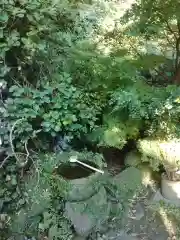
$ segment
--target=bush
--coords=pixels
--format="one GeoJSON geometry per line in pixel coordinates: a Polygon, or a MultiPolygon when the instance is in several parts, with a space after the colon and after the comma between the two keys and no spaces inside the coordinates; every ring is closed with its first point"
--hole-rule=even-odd
{"type": "MultiPolygon", "coordinates": [[[[65,135],[71,138],[88,138],[101,146],[123,148],[129,140],[137,140],[142,137],[149,137],[138,142],[138,147],[142,156],[142,161],[148,161],[156,171],[162,163],[167,169],[177,164],[178,158],[171,151],[167,153],[163,147],[165,142],[169,144],[180,136],[179,117],[180,110],[179,103],[180,87],[166,85],[170,82],[177,82],[172,76],[177,78],[179,70],[179,19],[177,11],[179,4],[176,0],[174,5],[167,0],[162,9],[156,7],[163,5],[161,0],[150,4],[149,0],[144,0],[144,5],[134,4],[128,14],[124,16],[125,23],[122,27],[123,19],[119,20],[115,11],[120,11],[112,1],[94,1],[89,1],[93,6],[84,5],[84,1],[76,1],[64,0],[60,1],[48,0],[1,0],[0,5],[0,99],[2,97],[0,104],[0,151],[4,157],[4,147],[10,146],[7,152],[8,158],[0,165],[0,169],[3,173],[0,180],[3,184],[1,196],[7,198],[7,205],[13,205],[13,211],[20,208],[19,200],[21,193],[21,182],[32,164],[40,170],[40,176],[43,171],[50,188],[51,199],[59,203],[59,199],[63,201],[63,190],[66,185],[52,180],[54,166],[59,160],[57,156],[48,155],[40,161],[36,158],[20,167],[14,153],[23,147],[26,153],[17,153],[21,156],[25,156],[23,160],[28,160],[33,149],[40,151],[49,151],[49,141],[53,145],[55,136],[65,135]],[[167,61],[167,57],[160,54],[150,54],[146,48],[146,42],[150,37],[159,43],[165,52],[168,47],[176,48],[176,59],[172,59],[173,65],[172,74],[161,72],[160,65],[167,61]],[[155,73],[154,77],[162,78],[164,82],[160,88],[150,85],[140,74],[143,69],[155,73]],[[114,29],[110,30],[106,20],[113,15],[114,29]],[[14,184],[13,195],[7,190],[10,183],[14,184]],[[152,11],[151,17],[147,14],[146,7],[152,11]],[[12,166],[16,171],[7,169],[12,166]],[[5,162],[10,157],[11,161],[5,162]],[[168,40],[164,34],[168,36],[168,40]]],[[[49,238],[60,237],[61,226],[59,213],[63,208],[55,210],[55,214],[51,210],[55,205],[49,207],[48,212],[44,214],[41,228],[45,233],[49,230],[57,232],[56,236],[50,234],[49,238]]],[[[78,157],[89,158],[97,163],[102,163],[100,156],[89,153],[83,153],[78,157]]],[[[37,201],[36,194],[43,197],[41,192],[31,191],[37,201]]],[[[135,155],[129,155],[130,160],[135,155]]],[[[27,202],[21,201],[23,206],[27,202]]],[[[39,190],[45,189],[40,186],[39,190]]],[[[64,161],[65,156],[61,155],[64,161]]]]}
{"type": "Polygon", "coordinates": [[[0,27],[1,25],[0,36],[1,42],[0,47],[1,51],[0,60],[0,64],[1,77],[8,81],[8,84],[12,83],[31,84],[36,84],[41,77],[47,75],[53,70],[52,66],[52,62],[57,61],[57,55],[58,54],[54,55],[56,48],[56,53],[59,53],[59,57],[64,54],[65,47],[68,47],[72,40],[70,36],[73,38],[73,33],[69,36],[66,31],[72,32],[78,18],[77,11],[72,11],[72,4],[65,0],[61,1],[61,3],[55,3],[51,0],[45,1],[35,0],[31,1],[27,0],[20,1],[12,0],[13,1],[3,0],[0,4],[0,27]]]}
{"type": "Polygon", "coordinates": [[[46,133],[52,136],[56,136],[60,133],[78,137],[82,134],[91,131],[95,126],[102,109],[103,105],[97,93],[92,93],[84,91],[77,87],[73,86],[71,77],[65,73],[63,75],[59,75],[55,83],[47,83],[38,89],[27,87],[12,86],[9,91],[12,93],[12,97],[7,99],[5,105],[4,118],[8,120],[9,124],[13,124],[15,120],[21,119],[22,121],[18,123],[15,129],[15,134],[16,138],[21,139],[21,142],[31,139],[41,132],[45,134],[46,133]]]}
{"type": "Polygon", "coordinates": [[[138,141],[138,148],[142,155],[142,161],[147,162],[149,162],[154,171],[160,170],[159,169],[159,167],[163,165],[164,168],[169,178],[173,180],[171,174],[172,172],[176,173],[180,166],[180,150],[179,152],[180,147],[180,143],[179,139],[162,140],[148,139],[143,139],[138,141]]]}
{"type": "Polygon", "coordinates": [[[103,125],[95,128],[93,130],[89,135],[88,138],[91,141],[96,143],[100,146],[108,147],[112,147],[122,149],[130,139],[137,139],[139,134],[139,128],[138,122],[134,121],[128,120],[124,122],[120,118],[116,117],[118,116],[104,115],[103,120],[103,125]]]}

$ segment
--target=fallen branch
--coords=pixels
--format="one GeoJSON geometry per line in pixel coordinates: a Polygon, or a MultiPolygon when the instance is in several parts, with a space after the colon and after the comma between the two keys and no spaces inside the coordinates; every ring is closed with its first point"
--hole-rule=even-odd
{"type": "Polygon", "coordinates": [[[11,148],[12,152],[12,155],[8,155],[3,161],[0,166],[0,170],[1,169],[10,157],[14,156],[17,162],[21,164],[21,167],[24,167],[27,163],[29,159],[31,160],[33,164],[38,175],[38,178],[37,183],[35,187],[35,189],[36,189],[39,183],[39,181],[40,175],[39,170],[34,161],[32,157],[31,157],[29,152],[27,146],[28,141],[25,142],[25,147],[26,153],[18,152],[15,151],[15,148],[13,144],[13,132],[17,123],[23,120],[24,119],[18,119],[13,125],[10,131],[9,138],[11,148]],[[26,160],[23,164],[22,166],[22,162],[18,156],[19,155],[24,155],[26,160]]]}
{"type": "MultiPolygon", "coordinates": [[[[13,125],[10,131],[9,138],[11,148],[13,155],[16,159],[18,161],[19,160],[15,152],[13,143],[13,139],[12,135],[13,137],[13,132],[15,128],[15,127],[19,121],[22,121],[22,119],[18,119],[13,125]]],[[[2,168],[6,162],[11,156],[12,155],[8,155],[3,161],[0,166],[0,168],[2,168]]]]}

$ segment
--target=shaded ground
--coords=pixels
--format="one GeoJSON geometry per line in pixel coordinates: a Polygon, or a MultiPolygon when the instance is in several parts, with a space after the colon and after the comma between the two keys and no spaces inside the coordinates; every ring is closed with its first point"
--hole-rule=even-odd
{"type": "MultiPolygon", "coordinates": [[[[160,215],[154,213],[150,207],[153,202],[154,204],[154,196],[157,190],[156,188],[152,188],[148,186],[145,191],[139,196],[135,199],[131,199],[129,203],[129,208],[128,212],[124,215],[123,221],[117,217],[113,218],[101,232],[92,235],[91,239],[95,240],[177,240],[179,239],[176,235],[173,229],[169,228],[164,224],[163,219],[161,219],[160,215]]],[[[115,163],[116,171],[118,167],[115,163]]],[[[121,170],[121,165],[118,169],[121,170]]],[[[114,170],[114,167],[111,168],[114,170]]]]}
{"type": "Polygon", "coordinates": [[[125,217],[123,227],[121,221],[116,218],[111,222],[111,229],[106,232],[107,233],[102,234],[98,234],[96,237],[97,240],[152,240],[171,240],[169,239],[176,240],[176,236],[173,236],[173,230],[172,233],[168,233],[164,224],[159,216],[153,216],[152,211],[148,208],[148,204],[147,201],[150,196],[151,195],[143,197],[136,202],[132,202],[132,206],[129,210],[128,214],[125,217]]]}

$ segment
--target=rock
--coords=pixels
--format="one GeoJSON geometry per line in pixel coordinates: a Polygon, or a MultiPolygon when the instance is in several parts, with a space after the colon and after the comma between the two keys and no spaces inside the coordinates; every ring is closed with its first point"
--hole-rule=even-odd
{"type": "Polygon", "coordinates": [[[122,205],[122,210],[123,210],[118,217],[121,219],[121,224],[124,225],[129,221],[129,216],[128,216],[130,205],[130,204],[143,189],[144,188],[142,184],[142,175],[140,170],[134,167],[129,167],[114,177],[111,181],[111,186],[109,187],[112,191],[111,195],[114,195],[119,201],[122,205]]]}
{"type": "Polygon", "coordinates": [[[0,221],[3,222],[7,221],[8,217],[8,215],[4,213],[0,214],[0,221]]]}
{"type": "MultiPolygon", "coordinates": [[[[164,232],[166,231],[156,234],[153,234],[152,236],[153,238],[152,239],[164,240],[168,239],[168,232],[164,232]]],[[[175,240],[177,240],[176,237],[175,240]]]]}
{"type": "Polygon", "coordinates": [[[130,166],[135,167],[142,163],[141,157],[140,153],[139,153],[136,151],[132,151],[128,153],[125,158],[125,164],[126,166],[130,166]]]}
{"type": "Polygon", "coordinates": [[[106,239],[109,240],[139,240],[134,236],[132,236],[125,233],[124,230],[123,230],[116,232],[113,230],[112,230],[106,235],[106,239]]]}
{"type": "Polygon", "coordinates": [[[101,179],[101,174],[97,173],[94,173],[89,176],[85,178],[82,178],[76,179],[69,181],[70,185],[70,187],[66,197],[68,201],[85,201],[89,198],[91,197],[99,191],[101,184],[100,177],[101,179]]]}
{"type": "Polygon", "coordinates": [[[139,240],[135,237],[127,235],[124,235],[120,237],[115,240],[139,240]]]}
{"type": "Polygon", "coordinates": [[[25,230],[26,229],[28,216],[26,211],[23,209],[20,210],[20,211],[16,213],[12,221],[11,226],[11,230],[14,232],[19,233],[21,232],[22,234],[25,230]]]}
{"type": "Polygon", "coordinates": [[[153,196],[151,200],[152,204],[153,202],[157,202],[162,201],[168,204],[170,204],[174,205],[178,207],[180,207],[180,201],[173,200],[169,200],[163,197],[159,189],[153,196]]]}
{"type": "Polygon", "coordinates": [[[123,209],[122,204],[120,203],[113,203],[112,201],[111,206],[111,214],[114,218],[114,216],[118,216],[122,213],[123,209]]]}
{"type": "Polygon", "coordinates": [[[124,230],[121,230],[116,232],[116,230],[115,229],[111,229],[106,235],[106,239],[108,240],[112,239],[116,239],[115,240],[119,238],[120,240],[120,237],[124,235],[125,234],[124,230]]]}
{"type": "Polygon", "coordinates": [[[72,240],[86,240],[88,238],[85,237],[76,235],[75,238],[74,236],[72,240]]]}
{"type": "Polygon", "coordinates": [[[144,209],[140,203],[137,203],[135,207],[135,220],[139,220],[138,221],[142,218],[143,218],[145,214],[144,209]]]}
{"type": "Polygon", "coordinates": [[[91,232],[93,228],[98,228],[102,223],[106,221],[109,216],[110,208],[110,207],[107,201],[106,191],[105,191],[104,187],[101,187],[100,191],[96,194],[86,201],[78,202],[67,202],[65,206],[65,214],[67,217],[72,223],[74,227],[77,234],[81,236],[88,236],[91,232]]]}
{"type": "Polygon", "coordinates": [[[134,167],[131,167],[127,168],[123,171],[114,177],[114,183],[118,184],[116,185],[118,186],[123,185],[124,189],[126,186],[130,188],[135,188],[139,186],[140,184],[141,186],[141,174],[140,170],[134,167]],[[131,185],[129,186],[126,185],[131,185]],[[129,184],[130,183],[132,184],[129,184]]]}
{"type": "Polygon", "coordinates": [[[109,229],[109,224],[107,220],[106,222],[100,225],[97,229],[97,231],[101,234],[105,234],[109,229]]]}
{"type": "Polygon", "coordinates": [[[121,202],[127,203],[128,199],[132,199],[134,195],[138,193],[138,190],[142,189],[142,176],[140,170],[134,167],[129,167],[122,172],[115,176],[112,181],[112,185],[114,186],[116,190],[114,193],[117,199],[121,200],[121,202]]]}

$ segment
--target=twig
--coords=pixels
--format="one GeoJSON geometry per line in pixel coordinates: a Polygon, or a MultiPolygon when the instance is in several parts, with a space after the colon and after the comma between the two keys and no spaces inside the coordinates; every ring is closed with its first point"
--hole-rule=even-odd
{"type": "Polygon", "coordinates": [[[179,38],[180,36],[180,20],[177,20],[177,28],[178,26],[179,38]]]}
{"type": "MultiPolygon", "coordinates": [[[[21,120],[23,119],[18,119],[13,125],[10,131],[9,139],[10,141],[11,149],[15,158],[16,158],[17,161],[18,159],[18,158],[14,150],[13,142],[12,137],[13,132],[16,125],[20,120],[21,120]]],[[[0,168],[2,168],[6,162],[10,157],[10,155],[8,155],[3,161],[0,166],[0,168]]]]}
{"type": "MultiPolygon", "coordinates": [[[[26,160],[24,164],[23,163],[23,167],[25,166],[29,159],[31,159],[32,162],[34,166],[38,176],[37,185],[36,183],[35,190],[38,187],[40,176],[39,170],[34,161],[32,157],[31,158],[27,147],[27,140],[25,143],[25,147],[26,153],[19,152],[15,152],[14,146],[13,143],[13,132],[17,123],[23,120],[24,119],[18,119],[13,125],[10,131],[9,140],[10,140],[10,144],[12,152],[12,154],[16,159],[17,162],[21,163],[21,161],[18,156],[19,155],[24,155],[26,158],[26,160]]],[[[11,156],[12,155],[8,155],[3,161],[0,166],[0,170],[3,167],[6,162],[11,156]]]]}
{"type": "MultiPolygon", "coordinates": [[[[14,149],[13,141],[13,137],[12,137],[14,129],[15,129],[15,127],[19,121],[22,121],[22,119],[18,119],[13,125],[10,131],[9,138],[11,148],[13,155],[16,159],[19,163],[20,162],[18,157],[14,149]]],[[[0,166],[0,168],[2,168],[6,162],[11,156],[9,154],[3,161],[0,166]]]]}
{"type": "MultiPolygon", "coordinates": [[[[38,176],[37,185],[36,183],[35,189],[36,189],[39,183],[40,175],[39,170],[34,161],[32,157],[30,156],[28,156],[28,160],[29,158],[32,162],[34,166],[38,176]]],[[[26,156],[26,160],[27,158],[27,154],[25,153],[20,152],[16,152],[16,154],[21,155],[22,155],[26,156]]],[[[27,149],[27,151],[29,155],[29,151],[27,149]]],[[[26,163],[25,161],[25,163],[24,166],[26,163]]]]}
{"type": "Polygon", "coordinates": [[[15,126],[16,126],[18,122],[22,121],[24,119],[19,119],[16,121],[15,122],[12,127],[10,131],[10,133],[9,137],[11,149],[13,154],[17,161],[18,162],[20,162],[18,156],[17,157],[16,153],[14,149],[13,140],[13,132],[15,128],[15,126]]]}
{"type": "Polygon", "coordinates": [[[29,158],[29,154],[30,155],[27,147],[27,143],[28,141],[25,142],[26,158],[26,162],[23,164],[26,165],[27,163],[29,158]]]}
{"type": "Polygon", "coordinates": [[[3,167],[6,162],[10,157],[9,154],[3,161],[0,166],[0,169],[3,167]]]}
{"type": "Polygon", "coordinates": [[[174,42],[170,41],[169,37],[166,33],[166,31],[164,31],[164,34],[167,40],[170,45],[170,46],[174,44],[174,42]]]}
{"type": "Polygon", "coordinates": [[[176,57],[175,62],[176,72],[178,69],[179,62],[180,50],[180,35],[179,37],[176,41],[176,57]]]}
{"type": "Polygon", "coordinates": [[[10,132],[10,143],[12,151],[13,154],[17,161],[18,162],[20,163],[21,162],[19,158],[18,159],[18,155],[22,155],[26,156],[26,160],[24,164],[23,163],[23,168],[27,163],[30,158],[32,162],[38,175],[38,178],[37,183],[35,189],[36,189],[39,183],[39,180],[40,176],[38,168],[37,168],[35,163],[32,157],[31,158],[27,147],[27,143],[28,141],[25,142],[25,147],[26,153],[16,152],[15,153],[13,142],[13,137],[12,137],[14,129],[18,122],[22,121],[24,119],[18,119],[13,125],[10,132]]]}

